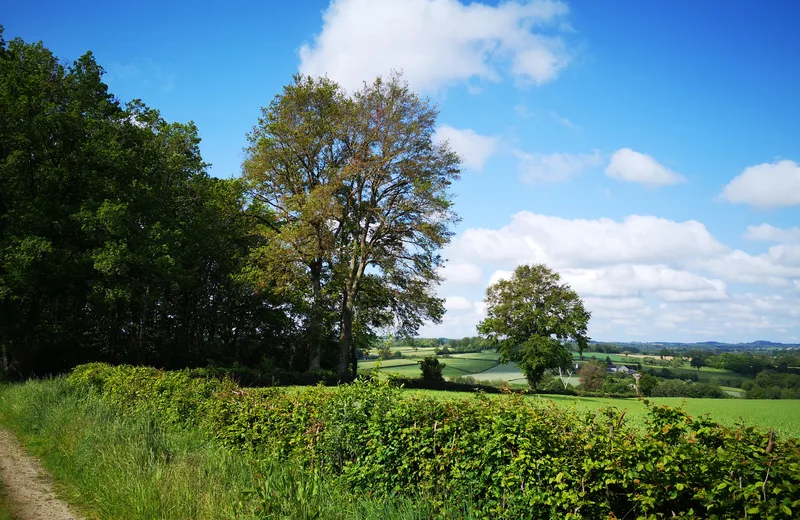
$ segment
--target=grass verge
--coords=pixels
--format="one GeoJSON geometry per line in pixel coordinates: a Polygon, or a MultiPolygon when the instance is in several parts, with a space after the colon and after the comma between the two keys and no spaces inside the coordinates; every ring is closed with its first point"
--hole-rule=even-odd
{"type": "MultiPolygon", "coordinates": [[[[197,431],[166,428],[151,416],[122,417],[95,396],[73,389],[62,378],[0,386],[0,424],[14,431],[29,453],[40,458],[54,478],[58,494],[90,519],[269,519],[273,518],[322,519],[428,519],[432,513],[425,499],[378,499],[352,493],[336,479],[299,468],[285,462],[229,450],[197,431]]],[[[451,518],[469,518],[466,509],[454,505],[451,518]]],[[[0,505],[0,520],[8,520],[3,515],[0,505]]]]}
{"type": "Polygon", "coordinates": [[[3,486],[2,482],[0,482],[0,520],[15,520],[14,516],[12,516],[9,506],[5,488],[3,486]]]}

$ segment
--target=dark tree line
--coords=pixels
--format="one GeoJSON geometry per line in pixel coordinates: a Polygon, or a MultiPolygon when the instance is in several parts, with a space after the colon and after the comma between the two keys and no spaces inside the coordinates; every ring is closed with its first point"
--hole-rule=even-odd
{"type": "Polygon", "coordinates": [[[266,366],[293,370],[336,369],[346,377],[357,347],[368,345],[378,326],[413,334],[424,319],[439,319],[443,303],[431,293],[441,261],[435,251],[450,239],[448,224],[454,220],[446,190],[458,173],[458,158],[444,146],[434,146],[430,139],[437,111],[415,96],[397,78],[365,87],[357,96],[345,96],[334,83],[299,78],[266,109],[252,136],[242,179],[210,178],[200,154],[198,131],[193,123],[170,123],[137,99],[125,104],[111,95],[102,80],[103,71],[89,52],[69,65],[58,60],[43,44],[3,40],[0,26],[0,372],[15,377],[59,372],[89,360],[155,365],[167,368],[213,365],[266,366]],[[295,144],[306,149],[285,151],[295,144]]]}

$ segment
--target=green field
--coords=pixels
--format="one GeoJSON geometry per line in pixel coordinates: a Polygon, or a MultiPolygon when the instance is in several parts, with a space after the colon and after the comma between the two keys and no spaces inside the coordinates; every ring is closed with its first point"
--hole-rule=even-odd
{"type": "MultiPolygon", "coordinates": [[[[464,353],[438,357],[446,366],[442,374],[448,378],[459,376],[470,376],[479,381],[502,381],[514,385],[526,385],[526,380],[521,371],[512,363],[505,365],[500,364],[499,355],[496,351],[485,351],[478,353],[464,353]]],[[[374,360],[359,362],[359,371],[364,374],[379,365],[379,373],[384,375],[393,374],[403,377],[420,377],[420,370],[418,362],[422,357],[435,355],[432,348],[399,347],[392,350],[403,353],[404,358],[380,361],[374,360]]],[[[682,367],[666,367],[674,374],[686,380],[698,376],[698,382],[707,383],[716,382],[733,397],[740,397],[743,392],[737,388],[743,381],[751,378],[731,371],[707,367],[697,370],[685,362],[682,367]]],[[[658,370],[665,367],[649,363],[661,359],[657,356],[637,357],[588,351],[583,354],[584,359],[580,361],[578,352],[573,352],[574,359],[580,364],[594,358],[602,362],[608,357],[614,363],[632,365],[641,363],[643,367],[658,370]]],[[[578,377],[574,375],[567,380],[575,387],[579,384],[578,377]]]]}
{"type": "MultiPolygon", "coordinates": [[[[800,400],[742,400],[675,398],[649,398],[650,403],[684,408],[689,415],[698,416],[710,414],[711,419],[721,424],[732,427],[743,423],[748,426],[755,426],[759,428],[773,428],[780,436],[800,438],[800,400]]],[[[625,419],[630,425],[643,427],[648,408],[640,400],[633,398],[626,399],[618,398],[594,398],[552,395],[542,396],[535,395],[528,397],[545,405],[554,404],[580,412],[597,412],[605,408],[613,407],[626,412],[625,419]]],[[[474,397],[471,393],[422,390],[404,390],[410,394],[428,395],[443,399],[458,398],[466,399],[474,397]]]]}
{"type": "MultiPolygon", "coordinates": [[[[497,356],[490,357],[473,354],[462,355],[439,359],[445,366],[443,373],[444,377],[464,376],[487,371],[499,363],[497,356]]],[[[406,377],[419,377],[420,373],[419,359],[396,359],[381,361],[367,361],[359,363],[359,369],[366,372],[380,365],[379,371],[386,374],[394,374],[406,377]]]]}
{"type": "MultiPolygon", "coordinates": [[[[748,425],[774,428],[780,435],[800,436],[800,401],[790,400],[785,401],[664,398],[651,398],[652,402],[674,406],[683,406],[689,414],[698,416],[708,414],[715,420],[727,426],[734,426],[742,421],[748,425]]],[[[453,354],[439,359],[447,365],[443,372],[445,377],[469,376],[480,382],[507,382],[514,388],[526,385],[526,378],[514,363],[500,364],[498,354],[492,350],[479,353],[453,354]]],[[[636,399],[591,398],[564,396],[531,397],[531,398],[573,408],[579,411],[597,411],[602,408],[612,406],[626,411],[626,417],[633,425],[642,425],[646,414],[646,407],[636,399]]],[[[682,367],[666,367],[674,374],[686,379],[696,375],[699,382],[707,383],[716,382],[732,397],[741,397],[744,391],[734,386],[749,378],[731,371],[707,367],[703,367],[699,370],[684,362],[682,367]]],[[[413,359],[387,360],[380,363],[380,374],[396,374],[406,377],[419,377],[420,371],[418,363],[419,358],[433,354],[433,349],[415,349],[409,347],[397,349],[413,359]]],[[[597,352],[584,352],[583,361],[578,359],[578,353],[574,351],[573,355],[577,363],[584,363],[593,357],[602,362],[608,357],[614,363],[632,365],[640,362],[644,368],[652,368],[657,371],[664,367],[650,363],[660,359],[657,355],[644,358],[597,352]]],[[[470,394],[407,390],[411,392],[425,392],[443,397],[466,396],[470,394]]],[[[364,371],[374,368],[377,363],[373,361],[361,362],[359,366],[364,371]]],[[[575,386],[580,382],[574,374],[568,381],[575,386]]]]}
{"type": "MultiPolygon", "coordinates": [[[[692,416],[701,416],[709,414],[712,419],[726,426],[735,426],[741,423],[762,428],[774,428],[777,433],[785,436],[800,437],[800,400],[742,400],[675,398],[652,398],[648,400],[656,404],[680,407],[692,416]]],[[[538,397],[538,399],[557,403],[561,406],[568,406],[583,411],[595,411],[612,406],[626,411],[626,417],[634,424],[643,424],[647,409],[643,402],[637,399],[585,398],[566,396],[554,396],[538,397]]]]}

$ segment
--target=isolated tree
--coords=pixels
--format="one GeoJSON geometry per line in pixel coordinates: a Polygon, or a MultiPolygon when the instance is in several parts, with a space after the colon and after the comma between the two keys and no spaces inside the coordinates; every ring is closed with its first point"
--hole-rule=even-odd
{"type": "Polygon", "coordinates": [[[589,391],[596,391],[604,386],[606,375],[606,365],[596,361],[589,361],[581,366],[578,373],[582,386],[589,391]]]}
{"type": "Polygon", "coordinates": [[[420,98],[395,74],[386,81],[380,78],[354,94],[348,142],[352,155],[343,170],[343,182],[340,200],[342,211],[340,240],[336,253],[334,273],[339,279],[342,293],[339,370],[340,376],[348,373],[348,357],[352,364],[352,374],[356,373],[352,328],[367,273],[372,273],[374,289],[383,293],[386,305],[392,311],[394,326],[404,335],[414,334],[426,319],[438,321],[444,313],[443,301],[432,293],[432,288],[439,283],[438,269],[444,263],[438,252],[452,237],[451,227],[458,219],[452,208],[450,185],[459,178],[459,157],[445,144],[436,144],[432,141],[438,111],[429,100],[420,98]]]}
{"type": "Polygon", "coordinates": [[[650,396],[653,390],[659,383],[659,379],[651,374],[643,373],[639,379],[637,386],[637,390],[639,393],[639,395],[650,396]]]}
{"type": "Polygon", "coordinates": [[[419,361],[422,380],[439,382],[444,381],[443,370],[446,366],[446,364],[441,363],[436,356],[426,356],[423,360],[419,361]]]}
{"type": "Polygon", "coordinates": [[[542,264],[518,266],[510,279],[499,281],[488,287],[486,292],[487,316],[478,326],[478,331],[488,339],[498,350],[504,363],[515,362],[525,375],[530,386],[534,387],[547,369],[565,366],[571,362],[569,342],[575,342],[581,355],[588,344],[587,327],[590,316],[578,294],[565,283],[561,282],[559,274],[542,264]]]}
{"type": "Polygon", "coordinates": [[[697,368],[698,370],[706,364],[704,358],[696,355],[691,358],[690,365],[693,367],[697,368]]]}

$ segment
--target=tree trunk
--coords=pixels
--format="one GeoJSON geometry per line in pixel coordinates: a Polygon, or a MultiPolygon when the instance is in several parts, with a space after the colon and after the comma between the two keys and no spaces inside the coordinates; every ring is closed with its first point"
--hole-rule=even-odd
{"type": "Polygon", "coordinates": [[[338,372],[340,378],[343,382],[350,380],[349,368],[351,355],[352,333],[352,299],[349,292],[346,291],[345,298],[344,296],[341,317],[340,347],[338,372]]]}
{"type": "Polygon", "coordinates": [[[8,352],[8,348],[5,340],[0,340],[0,342],[2,353],[0,357],[0,376],[8,376],[10,371],[9,362],[8,352]]]}
{"type": "Polygon", "coordinates": [[[351,342],[350,349],[351,357],[350,355],[351,365],[351,371],[352,372],[354,380],[357,376],[358,364],[357,353],[355,345],[351,342]]]}
{"type": "Polygon", "coordinates": [[[323,317],[322,306],[322,289],[321,284],[322,260],[315,260],[310,267],[310,271],[312,280],[313,296],[311,318],[311,322],[309,327],[310,339],[310,354],[309,371],[315,371],[321,369],[322,341],[322,321],[323,317]]]}

